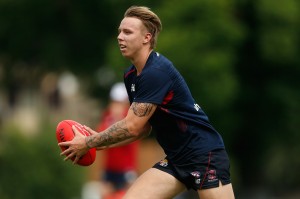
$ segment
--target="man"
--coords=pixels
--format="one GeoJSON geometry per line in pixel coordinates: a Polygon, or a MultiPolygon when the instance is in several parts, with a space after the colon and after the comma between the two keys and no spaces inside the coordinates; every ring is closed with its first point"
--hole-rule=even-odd
{"type": "Polygon", "coordinates": [[[119,34],[117,38],[122,55],[131,61],[132,65],[127,70],[124,75],[124,80],[131,105],[125,118],[103,131],[98,133],[86,127],[92,135],[87,137],[80,135],[75,127],[72,127],[76,135],[72,141],[58,144],[70,147],[60,154],[66,156],[65,161],[75,156],[74,164],[90,148],[104,149],[129,143],[148,135],[153,127],[156,133],[156,138],[166,154],[166,158],[155,165],[138,178],[126,193],[124,199],[155,199],[172,198],[187,188],[196,190],[201,199],[234,199],[234,194],[230,180],[229,161],[221,136],[212,126],[200,106],[195,102],[187,85],[183,78],[168,59],[154,51],[158,35],[162,27],[161,22],[157,15],[145,7],[132,6],[126,11],[124,17],[119,26],[119,34]]]}

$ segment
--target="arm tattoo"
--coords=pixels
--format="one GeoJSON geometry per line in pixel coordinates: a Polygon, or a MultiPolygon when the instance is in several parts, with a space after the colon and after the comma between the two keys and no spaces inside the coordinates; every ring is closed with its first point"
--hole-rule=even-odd
{"type": "Polygon", "coordinates": [[[86,143],[89,148],[96,147],[107,146],[123,141],[132,137],[126,125],[125,119],[114,124],[110,127],[101,133],[100,133],[95,136],[88,136],[84,139],[86,139],[86,143]]]}
{"type": "Polygon", "coordinates": [[[141,117],[148,116],[151,112],[152,109],[154,105],[150,103],[141,103],[133,102],[131,106],[130,107],[131,110],[133,110],[134,114],[139,117],[141,117]]]}

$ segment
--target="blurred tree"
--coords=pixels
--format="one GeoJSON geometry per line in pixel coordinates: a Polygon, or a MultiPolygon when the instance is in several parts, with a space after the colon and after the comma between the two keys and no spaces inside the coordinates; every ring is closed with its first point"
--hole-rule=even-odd
{"type": "Polygon", "coordinates": [[[88,72],[87,68],[95,68],[103,58],[105,42],[105,38],[112,32],[113,27],[108,20],[111,16],[109,11],[112,10],[111,5],[108,1],[98,1],[94,0],[83,3],[76,1],[51,1],[47,0],[43,1],[33,0],[28,1],[0,1],[0,20],[1,24],[0,39],[0,52],[2,57],[18,62],[22,61],[28,63],[28,67],[39,65],[53,69],[59,69],[62,67],[69,67],[84,73],[88,72]]]}
{"type": "Polygon", "coordinates": [[[54,128],[48,124],[44,124],[42,133],[34,137],[25,136],[18,128],[10,127],[1,132],[0,137],[0,176],[0,199],[29,199],[36,198],[51,199],[55,198],[59,199],[80,197],[81,187],[84,180],[84,167],[76,166],[73,165],[69,162],[64,162],[59,155],[60,150],[55,139],[54,128]]]}
{"type": "Polygon", "coordinates": [[[115,17],[109,12],[113,9],[110,1],[102,1],[92,0],[87,2],[71,1],[49,1],[28,0],[24,1],[0,1],[0,66],[4,75],[0,81],[2,89],[6,92],[10,94],[10,102],[17,103],[18,93],[25,89],[34,89],[38,88],[42,76],[49,71],[62,71],[69,70],[82,77],[90,75],[97,68],[102,65],[102,61],[104,57],[107,38],[114,29],[109,19],[115,17]]]}
{"type": "MultiPolygon", "coordinates": [[[[59,71],[70,70],[74,73],[79,75],[83,78],[87,78],[97,70],[103,66],[107,47],[107,42],[112,35],[116,36],[118,24],[126,8],[131,5],[141,3],[135,0],[127,1],[103,1],[93,0],[85,2],[75,1],[43,0],[45,1],[33,0],[19,1],[0,1],[0,63],[3,67],[4,79],[2,82],[5,88],[7,88],[16,82],[15,74],[10,73],[10,68],[15,68],[16,71],[21,70],[27,70],[31,77],[26,81],[22,81],[23,86],[36,86],[42,73],[49,71],[59,71]]],[[[144,5],[155,5],[157,1],[144,0],[144,5]]],[[[108,89],[111,86],[107,85],[108,89]]],[[[89,77],[88,81],[92,78],[89,77]]]]}
{"type": "Polygon", "coordinates": [[[240,167],[243,172],[244,179],[244,183],[258,186],[267,184],[271,185],[273,191],[281,191],[288,188],[291,189],[299,187],[299,179],[295,179],[295,172],[299,166],[299,158],[296,158],[291,151],[300,151],[299,141],[300,137],[298,132],[300,121],[299,115],[300,111],[300,77],[299,39],[300,7],[299,1],[295,0],[288,0],[284,2],[269,0],[260,0],[258,1],[244,1],[240,5],[241,13],[241,18],[247,26],[248,32],[246,41],[239,52],[239,63],[236,68],[237,70],[242,91],[236,107],[239,114],[242,119],[237,125],[239,126],[235,136],[235,149],[240,163],[240,167]],[[291,171],[287,173],[287,169],[291,171]],[[286,183],[284,187],[282,183],[286,183]]]}

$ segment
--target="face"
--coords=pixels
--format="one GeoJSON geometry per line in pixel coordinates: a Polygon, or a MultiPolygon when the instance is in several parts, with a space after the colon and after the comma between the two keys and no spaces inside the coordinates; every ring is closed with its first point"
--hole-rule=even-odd
{"type": "Polygon", "coordinates": [[[123,56],[130,59],[134,59],[139,54],[140,50],[144,48],[146,44],[149,44],[151,37],[150,33],[147,33],[147,31],[141,20],[138,19],[133,17],[126,17],[121,21],[118,31],[119,29],[119,34],[117,38],[119,44],[120,50],[123,56]]]}

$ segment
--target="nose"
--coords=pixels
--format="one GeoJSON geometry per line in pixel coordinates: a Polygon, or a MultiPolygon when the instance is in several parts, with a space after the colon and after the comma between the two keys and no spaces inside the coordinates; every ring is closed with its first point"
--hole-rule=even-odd
{"type": "Polygon", "coordinates": [[[120,40],[118,41],[122,40],[122,32],[119,32],[118,37],[117,35],[117,40],[120,40]]]}

